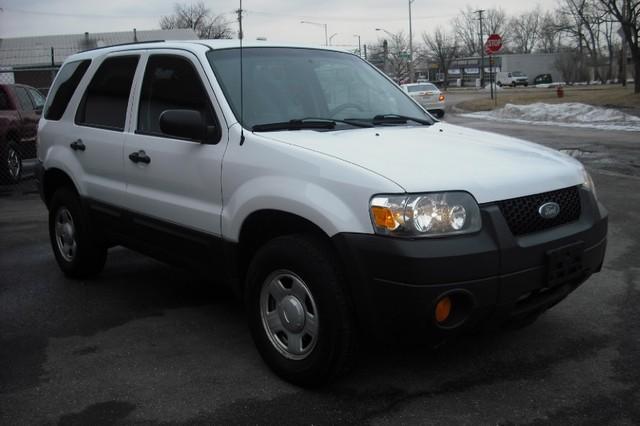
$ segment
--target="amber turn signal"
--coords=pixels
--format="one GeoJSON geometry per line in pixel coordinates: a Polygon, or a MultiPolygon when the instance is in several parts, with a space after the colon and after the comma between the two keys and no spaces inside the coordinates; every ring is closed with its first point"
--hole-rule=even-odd
{"type": "Polygon", "coordinates": [[[440,95],[439,97],[439,101],[443,101],[445,100],[445,96],[444,95],[440,95]]]}
{"type": "Polygon", "coordinates": [[[371,210],[376,226],[385,229],[390,230],[394,230],[399,226],[395,220],[392,212],[390,208],[377,206],[372,206],[371,210]]]}
{"type": "Polygon", "coordinates": [[[437,302],[435,309],[435,318],[438,323],[442,323],[446,321],[450,316],[452,309],[452,300],[448,297],[444,297],[437,302]]]}

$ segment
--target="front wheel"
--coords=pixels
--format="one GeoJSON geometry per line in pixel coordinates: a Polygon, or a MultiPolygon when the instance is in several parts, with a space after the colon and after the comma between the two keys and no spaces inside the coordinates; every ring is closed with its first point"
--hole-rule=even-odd
{"type": "Polygon", "coordinates": [[[52,248],[57,262],[62,271],[69,277],[78,279],[85,278],[98,274],[103,268],[106,260],[107,250],[106,246],[98,240],[95,232],[91,230],[89,223],[81,208],[80,201],[75,191],[67,187],[62,187],[55,192],[52,198],[49,213],[49,231],[52,248]]]}
{"type": "Polygon", "coordinates": [[[355,356],[355,327],[340,268],[329,245],[320,238],[310,235],[294,235],[275,238],[260,249],[253,259],[249,268],[245,295],[249,325],[255,343],[261,355],[270,368],[283,378],[295,384],[306,386],[318,385],[334,380],[348,371],[355,356]]]}

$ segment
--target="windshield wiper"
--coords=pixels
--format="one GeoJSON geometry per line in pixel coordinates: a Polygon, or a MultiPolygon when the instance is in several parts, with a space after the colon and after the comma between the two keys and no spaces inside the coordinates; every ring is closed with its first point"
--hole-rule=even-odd
{"type": "Polygon", "coordinates": [[[294,119],[284,122],[279,122],[253,125],[252,131],[262,132],[267,131],[292,130],[315,129],[334,129],[337,123],[342,123],[357,127],[373,127],[372,124],[352,119],[347,119],[343,120],[337,119],[313,118],[304,118],[302,119],[294,119]]]}
{"type": "Polygon", "coordinates": [[[382,124],[406,124],[409,120],[423,125],[432,125],[433,123],[431,120],[401,115],[395,114],[384,114],[380,115],[376,115],[372,120],[373,125],[382,124]]]}

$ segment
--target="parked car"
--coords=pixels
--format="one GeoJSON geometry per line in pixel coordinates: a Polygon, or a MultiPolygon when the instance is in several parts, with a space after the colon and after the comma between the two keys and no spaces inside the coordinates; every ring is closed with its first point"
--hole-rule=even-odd
{"type": "Polygon", "coordinates": [[[443,117],[445,113],[445,96],[434,84],[421,82],[422,83],[401,84],[402,89],[426,109],[435,116],[439,118],[443,117]]]}
{"type": "Polygon", "coordinates": [[[35,88],[18,84],[0,84],[0,184],[6,183],[13,184],[20,180],[22,173],[22,160],[26,158],[36,158],[36,141],[38,121],[46,98],[35,88]]]}
{"type": "Polygon", "coordinates": [[[528,86],[528,76],[520,71],[515,71],[511,72],[496,72],[496,81],[498,86],[510,86],[515,87],[519,85],[528,86]]]}
{"type": "Polygon", "coordinates": [[[355,360],[357,338],[432,343],[487,322],[523,326],[566,297],[601,267],[606,245],[607,213],[597,199],[592,180],[578,161],[557,151],[520,140],[436,121],[377,69],[354,54],[336,50],[247,42],[241,55],[235,40],[160,42],[95,49],[68,57],[51,88],[40,126],[37,174],[41,195],[49,211],[49,231],[53,253],[61,270],[69,277],[86,279],[102,271],[109,247],[123,245],[226,283],[244,300],[251,334],[263,359],[278,375],[300,385],[318,385],[344,374],[355,360]]]}
{"type": "Polygon", "coordinates": [[[553,82],[551,74],[539,74],[541,75],[537,75],[534,79],[534,85],[543,84],[550,84],[553,82]]]}

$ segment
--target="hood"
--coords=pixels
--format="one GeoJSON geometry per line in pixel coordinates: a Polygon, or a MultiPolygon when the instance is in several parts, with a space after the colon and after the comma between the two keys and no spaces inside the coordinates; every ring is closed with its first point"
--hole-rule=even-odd
{"type": "Polygon", "coordinates": [[[370,170],[391,180],[410,193],[455,190],[469,191],[480,204],[559,189],[584,183],[583,166],[571,157],[546,147],[505,136],[437,122],[433,126],[381,127],[325,132],[319,132],[310,130],[261,133],[264,137],[308,149],[341,159],[370,170]]]}

